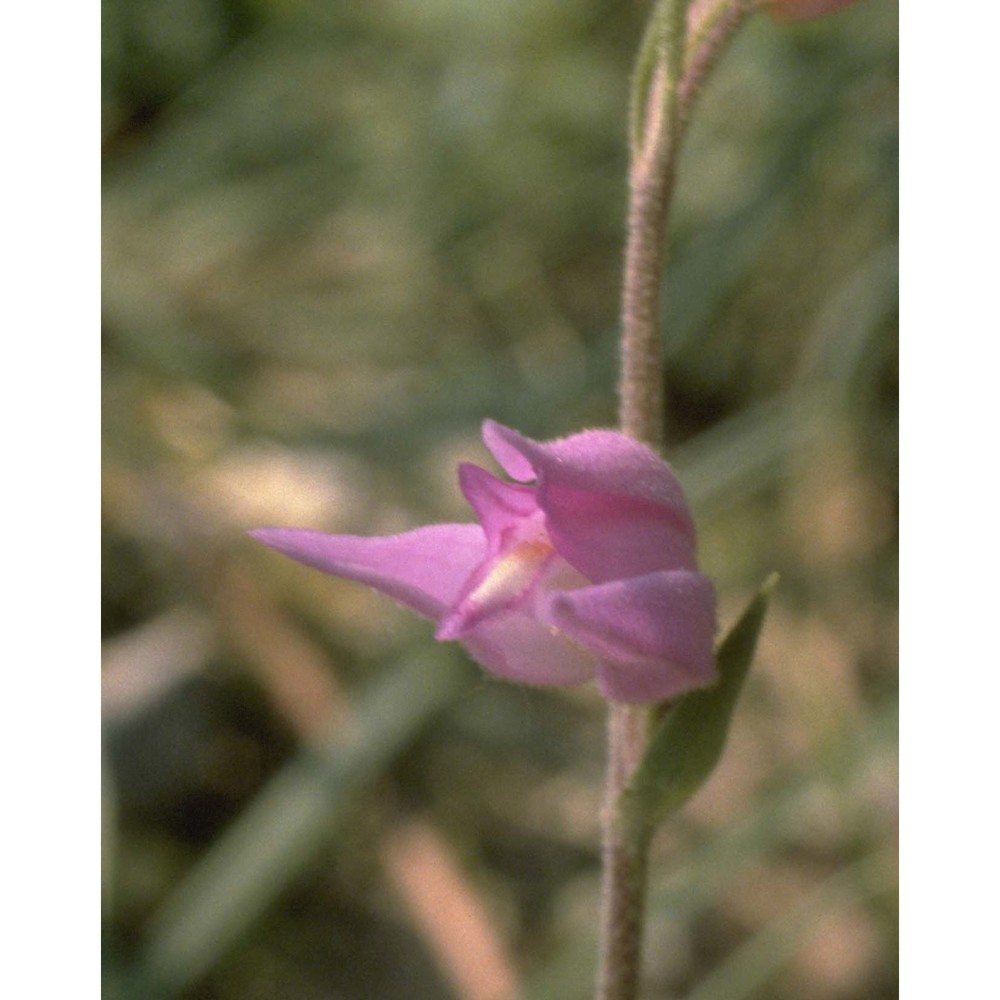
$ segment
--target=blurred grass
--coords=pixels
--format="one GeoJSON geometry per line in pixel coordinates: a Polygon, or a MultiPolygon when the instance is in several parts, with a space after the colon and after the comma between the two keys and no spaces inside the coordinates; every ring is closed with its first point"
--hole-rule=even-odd
{"type": "MultiPolygon", "coordinates": [[[[426,703],[400,693],[371,717],[366,692],[408,690],[410,671],[436,656],[429,627],[362,589],[311,573],[254,548],[242,531],[267,522],[375,534],[468,515],[453,478],[457,459],[489,463],[477,430],[486,415],[543,438],[614,421],[627,81],[644,7],[603,2],[314,4],[229,0],[104,0],[104,605],[107,783],[105,966],[108,997],[162,994],[193,998],[490,997],[442,942],[474,921],[497,963],[495,995],[572,1000],[590,993],[604,712],[594,691],[537,692],[505,686],[468,669],[431,724],[408,728],[386,756],[377,735],[426,703]],[[294,818],[275,798],[327,738],[356,764],[351,807],[329,823],[331,786],[301,786],[309,849],[286,851],[268,834],[269,864],[231,863],[245,830],[279,830],[294,818]],[[431,849],[400,852],[399,832],[419,820],[431,849]],[[413,890],[429,884],[442,900],[437,925],[413,890]],[[206,916],[203,898],[222,900],[225,919],[206,916]]],[[[703,563],[719,583],[725,624],[769,570],[783,575],[759,659],[718,774],[655,844],[646,997],[872,998],[895,996],[896,429],[896,11],[893,3],[867,0],[833,18],[788,29],[753,20],[700,103],[682,167],[665,294],[670,449],[699,519],[703,563]]]]}

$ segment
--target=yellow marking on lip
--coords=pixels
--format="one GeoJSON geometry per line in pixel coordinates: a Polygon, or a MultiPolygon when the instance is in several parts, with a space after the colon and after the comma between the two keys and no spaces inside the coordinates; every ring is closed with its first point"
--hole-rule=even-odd
{"type": "Polygon", "coordinates": [[[481,607],[494,606],[519,596],[534,580],[538,572],[553,552],[553,546],[546,540],[535,539],[520,543],[496,563],[467,599],[472,604],[481,607]]]}

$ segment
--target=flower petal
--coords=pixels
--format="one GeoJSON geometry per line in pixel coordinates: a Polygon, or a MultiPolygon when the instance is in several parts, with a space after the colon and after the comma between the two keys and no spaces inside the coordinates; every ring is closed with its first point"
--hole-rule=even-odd
{"type": "Polygon", "coordinates": [[[549,442],[537,442],[493,421],[487,420],[483,426],[483,440],[499,463],[512,478],[523,481],[544,476],[566,487],[586,492],[607,493],[661,505],[676,511],[677,517],[685,523],[691,522],[681,486],[669,465],[649,447],[622,433],[610,430],[590,430],[549,442]]]}
{"type": "Polygon", "coordinates": [[[714,680],[715,591],[712,582],[698,572],[669,571],[553,594],[542,612],[544,619],[574,642],[594,653],[599,658],[598,679],[603,693],[609,698],[631,702],[660,701],[709,684],[714,680]]]}
{"type": "Polygon", "coordinates": [[[467,463],[461,463],[458,469],[459,483],[463,494],[472,507],[486,534],[491,556],[497,554],[503,546],[503,535],[512,526],[537,514],[538,510],[533,488],[503,481],[480,467],[467,463]]]}
{"type": "Polygon", "coordinates": [[[309,530],[273,528],[250,531],[251,536],[266,545],[304,564],[334,575],[368,584],[428,618],[438,620],[456,599],[466,581],[486,556],[486,542],[483,530],[478,524],[442,524],[429,526],[394,536],[372,538],[347,535],[331,535],[309,530]]]}
{"type": "Polygon", "coordinates": [[[503,678],[533,685],[573,685],[592,679],[598,664],[592,655],[551,632],[545,625],[522,613],[512,612],[483,621],[462,641],[469,652],[488,672],[503,678]]]}
{"type": "Polygon", "coordinates": [[[638,576],[657,571],[696,568],[695,540],[693,530],[680,530],[676,522],[664,508],[615,496],[584,493],[547,485],[539,487],[538,500],[546,515],[546,525],[556,551],[590,581],[596,583],[638,576]]]}
{"type": "Polygon", "coordinates": [[[536,475],[534,463],[526,453],[522,442],[536,443],[524,438],[517,432],[488,418],[482,424],[482,435],[484,443],[503,470],[513,479],[523,482],[534,480],[536,475]]]}
{"type": "Polygon", "coordinates": [[[696,568],[694,527],[680,485],[669,465],[644,445],[618,432],[602,430],[589,431],[547,443],[535,442],[503,426],[487,420],[483,429],[484,441],[507,472],[517,479],[537,478],[536,500],[546,517],[546,527],[558,552],[589,579],[597,583],[665,570],[696,568]]]}

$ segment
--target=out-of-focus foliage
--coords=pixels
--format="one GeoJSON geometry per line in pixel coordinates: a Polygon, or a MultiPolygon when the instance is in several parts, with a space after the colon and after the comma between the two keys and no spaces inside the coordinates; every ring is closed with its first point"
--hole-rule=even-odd
{"type": "MultiPolygon", "coordinates": [[[[530,691],[486,679],[454,648],[433,645],[430,627],[363,589],[289,564],[245,539],[244,529],[269,523],[373,534],[468,516],[453,475],[457,459],[490,463],[477,436],[486,415],[543,438],[614,421],[628,78],[645,11],[644,4],[444,1],[311,4],[270,0],[104,0],[104,594],[106,761],[105,968],[109,998],[506,998],[587,998],[594,964],[604,708],[594,690],[530,691]]],[[[725,626],[771,569],[782,577],[720,770],[654,843],[646,997],[857,1000],[896,996],[896,8],[889,0],[865,0],[835,17],[791,28],[751,21],[700,101],[681,169],[665,293],[670,450],[699,520],[703,566],[718,580],[725,626]]]]}

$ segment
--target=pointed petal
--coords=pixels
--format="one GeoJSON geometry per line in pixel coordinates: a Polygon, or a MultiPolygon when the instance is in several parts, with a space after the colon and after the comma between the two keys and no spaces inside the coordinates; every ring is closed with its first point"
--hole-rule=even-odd
{"type": "Polygon", "coordinates": [[[535,442],[502,425],[487,421],[483,429],[484,441],[507,472],[517,479],[537,478],[536,500],[546,517],[546,526],[558,552],[592,582],[603,582],[662,570],[695,569],[695,530],[679,483],[670,467],[649,448],[618,432],[597,429],[547,443],[535,442]]]}
{"type": "Polygon", "coordinates": [[[482,436],[485,444],[503,470],[512,478],[526,483],[536,478],[534,464],[526,454],[520,443],[529,441],[512,429],[491,420],[485,420],[482,427],[482,436]]]}
{"type": "Polygon", "coordinates": [[[674,509],[681,520],[690,521],[681,486],[669,465],[649,447],[622,433],[610,430],[590,430],[549,442],[537,442],[493,421],[487,420],[483,426],[483,440],[499,463],[512,478],[524,481],[545,476],[563,486],[586,492],[607,493],[652,503],[674,509]]]}
{"type": "Polygon", "coordinates": [[[548,627],[522,613],[512,612],[481,623],[462,642],[474,659],[490,673],[503,678],[533,685],[573,685],[592,679],[598,664],[592,655],[551,632],[548,627]]]}
{"type": "Polygon", "coordinates": [[[502,536],[509,527],[539,513],[532,487],[508,483],[499,479],[480,467],[467,463],[461,463],[458,469],[459,483],[463,494],[472,507],[486,534],[491,554],[496,554],[502,546],[502,536]]]}
{"type": "Polygon", "coordinates": [[[249,533],[258,541],[304,564],[334,575],[368,584],[428,618],[438,620],[457,597],[466,581],[486,556],[486,540],[479,524],[443,524],[425,527],[394,536],[372,538],[346,535],[331,535],[306,530],[277,528],[259,529],[249,533]]]}
{"type": "Polygon", "coordinates": [[[603,694],[612,699],[631,702],[660,701],[709,684],[714,680],[715,590],[710,580],[695,571],[669,571],[553,594],[542,612],[546,621],[565,634],[568,639],[593,652],[599,659],[598,678],[603,694]]]}

